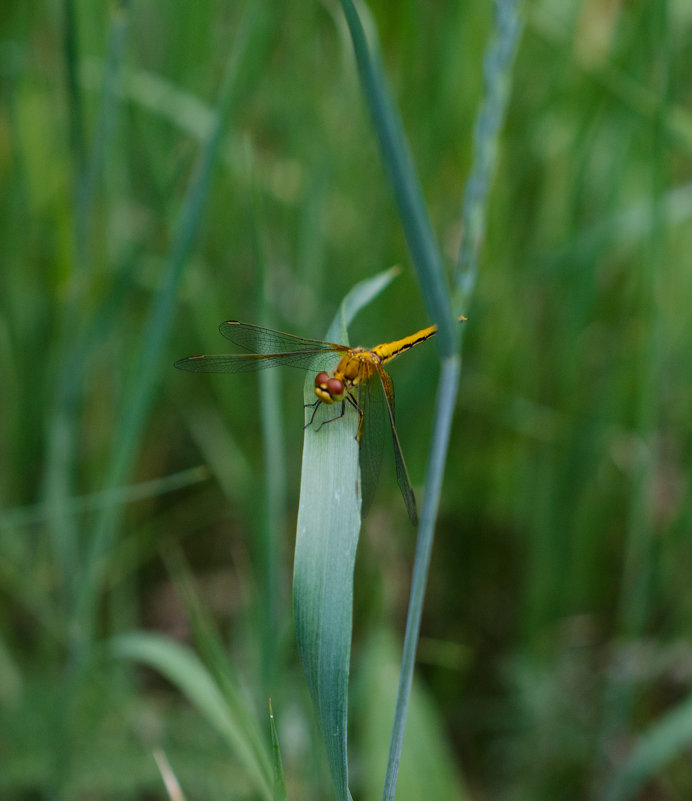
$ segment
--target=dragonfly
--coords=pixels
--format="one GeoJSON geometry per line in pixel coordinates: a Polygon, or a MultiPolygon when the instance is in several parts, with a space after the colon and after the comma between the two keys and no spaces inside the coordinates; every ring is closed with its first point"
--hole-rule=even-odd
{"type": "MultiPolygon", "coordinates": [[[[319,408],[341,403],[340,413],[320,423],[315,430],[344,417],[347,405],[358,413],[357,435],[362,482],[362,511],[365,516],[370,505],[381,467],[385,432],[388,427],[392,433],[397,480],[410,520],[416,526],[418,519],[416,503],[395,423],[394,383],[383,367],[387,363],[434,336],[438,332],[435,325],[424,328],[406,337],[369,348],[359,347],[305,338],[244,322],[230,320],[220,324],[219,332],[240,349],[241,353],[191,356],[175,361],[175,368],[197,373],[244,373],[282,365],[315,372],[314,389],[316,401],[306,406],[314,408],[305,428],[312,426],[319,408]]],[[[467,318],[461,315],[458,321],[465,322],[467,318]]]]}

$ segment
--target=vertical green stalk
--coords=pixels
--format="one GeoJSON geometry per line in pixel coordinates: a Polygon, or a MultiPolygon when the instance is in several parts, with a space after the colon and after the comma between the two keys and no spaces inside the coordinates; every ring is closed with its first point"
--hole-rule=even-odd
{"type": "MultiPolygon", "coordinates": [[[[428,311],[439,327],[439,349],[443,358],[422,512],[415,557],[402,664],[383,795],[384,800],[394,798],[422,613],[446,458],[460,374],[459,331],[453,316],[449,288],[442,269],[442,263],[400,117],[388,86],[379,55],[373,27],[369,41],[352,0],[340,0],[350,30],[363,90],[380,146],[381,157],[393,189],[406,238],[428,311]]],[[[497,136],[505,109],[508,83],[519,30],[514,11],[517,0],[498,5],[496,46],[500,41],[502,58],[496,59],[486,73],[486,79],[491,82],[490,102],[481,108],[483,120],[477,127],[479,137],[497,136]]],[[[480,147],[477,153],[484,162],[476,166],[476,183],[464,206],[476,222],[471,256],[464,255],[461,260],[466,269],[476,270],[488,189],[495,161],[495,140],[486,150],[480,147]]],[[[339,798],[347,799],[346,732],[332,726],[328,734],[334,741],[335,782],[339,790],[339,798]]],[[[319,695],[319,657],[309,641],[303,662],[311,685],[317,687],[316,704],[327,708],[335,699],[334,695],[319,695]]],[[[326,603],[321,612],[314,612],[319,623],[321,616],[331,615],[323,578],[321,596],[316,602],[311,598],[311,609],[326,603]]],[[[305,595],[316,594],[307,577],[296,571],[293,588],[305,586],[305,595]]],[[[341,645],[347,656],[350,648],[350,618],[339,622],[342,637],[349,637],[341,645]]],[[[309,628],[297,614],[297,628],[301,639],[309,638],[309,628]]],[[[348,678],[345,673],[336,703],[345,704],[348,678]]],[[[472,280],[462,299],[468,302],[472,280]]],[[[315,573],[324,575],[324,570],[317,564],[315,573]]],[[[343,715],[338,715],[339,727],[344,723],[343,715]]],[[[322,522],[325,526],[333,521],[328,517],[322,522]]],[[[299,520],[299,545],[302,530],[299,520]]],[[[328,460],[323,469],[330,469],[328,460]]]]}
{"type": "Polygon", "coordinates": [[[394,799],[403,742],[406,717],[413,678],[426,586],[434,540],[434,536],[456,399],[458,392],[461,362],[457,355],[442,360],[441,373],[437,396],[433,435],[425,483],[425,489],[415,555],[396,705],[383,793],[383,801],[390,801],[394,799]]]}

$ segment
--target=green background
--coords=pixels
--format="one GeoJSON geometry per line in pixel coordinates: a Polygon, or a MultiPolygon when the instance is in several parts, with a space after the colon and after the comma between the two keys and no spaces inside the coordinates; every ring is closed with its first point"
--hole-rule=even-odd
{"type": "MultiPolygon", "coordinates": [[[[151,751],[163,747],[189,798],[259,798],[229,746],[169,683],[106,656],[110,635],[144,627],[186,641],[190,624],[163,560],[181,547],[227,647],[229,663],[267,740],[266,697],[273,697],[290,798],[329,798],[329,783],[293,640],[289,592],[302,436],[302,373],[285,369],[267,386],[252,376],[190,376],[171,368],[177,357],[226,350],[216,326],[225,319],[245,320],[321,338],[341,299],[355,283],[397,263],[404,272],[355,322],[350,340],[367,345],[394,339],[428,324],[361,93],[339,5],[328,3],[226,3],[204,0],[197,3],[5,3],[0,18],[0,502],[0,798],[165,798],[151,751]],[[226,123],[206,185],[199,156],[223,105],[226,123]],[[281,518],[267,523],[267,485],[285,501],[281,518]],[[269,392],[279,411],[266,422],[269,392]]],[[[645,783],[608,797],[629,756],[685,701],[692,678],[691,620],[692,225],[690,75],[692,10],[686,2],[634,4],[590,0],[582,3],[528,3],[491,200],[478,284],[468,314],[461,387],[425,610],[418,674],[398,797],[505,799],[688,798],[692,790],[687,734],[661,735],[665,751],[645,783]]],[[[462,190],[471,165],[474,118],[482,95],[482,61],[492,22],[490,3],[371,3],[387,72],[403,119],[442,253],[451,268],[459,251],[462,190]]],[[[414,542],[387,453],[378,493],[362,533],[356,574],[350,741],[353,797],[379,798],[414,542]]],[[[432,341],[392,364],[400,438],[420,500],[437,374],[436,349],[432,341]]]]}

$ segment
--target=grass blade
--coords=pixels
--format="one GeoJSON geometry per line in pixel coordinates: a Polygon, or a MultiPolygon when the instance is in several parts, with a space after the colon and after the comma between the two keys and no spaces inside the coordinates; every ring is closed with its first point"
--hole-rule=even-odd
{"type": "Polygon", "coordinates": [[[273,758],[274,792],[274,801],[287,801],[287,794],[277,731],[271,700],[270,698],[269,703],[269,710],[273,758]]]}
{"type": "Polygon", "coordinates": [[[437,398],[433,436],[425,483],[425,489],[414,563],[404,644],[387,768],[383,791],[383,800],[390,801],[394,799],[403,742],[406,718],[413,677],[426,586],[434,539],[434,529],[437,517],[443,477],[459,381],[461,363],[458,356],[443,360],[437,398]]]}
{"type": "Polygon", "coordinates": [[[495,4],[495,22],[493,35],[488,45],[484,59],[484,83],[483,100],[475,121],[473,144],[474,151],[471,171],[465,189],[462,211],[462,229],[464,233],[458,259],[455,286],[455,308],[464,309],[468,308],[478,274],[478,256],[485,234],[488,196],[498,159],[498,141],[510,94],[512,69],[522,29],[519,13],[520,0],[504,0],[495,4]]]}

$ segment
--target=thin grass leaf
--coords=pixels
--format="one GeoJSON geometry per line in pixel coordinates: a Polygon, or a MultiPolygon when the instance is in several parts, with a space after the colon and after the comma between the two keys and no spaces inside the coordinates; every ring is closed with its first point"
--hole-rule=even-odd
{"type": "Polygon", "coordinates": [[[458,258],[455,285],[455,308],[467,309],[477,280],[479,255],[485,233],[489,191],[497,165],[499,137],[504,121],[511,88],[512,69],[522,29],[520,14],[521,0],[504,0],[494,4],[495,16],[493,33],[486,50],[483,65],[483,99],[474,125],[472,169],[465,188],[462,212],[462,229],[464,233],[458,258]]]}
{"type": "MultiPolygon", "coordinates": [[[[387,742],[395,699],[400,647],[392,633],[385,629],[372,633],[359,651],[356,684],[355,724],[361,734],[363,799],[376,799],[379,795],[387,758],[387,742]]],[[[397,801],[419,801],[423,799],[443,799],[447,801],[466,801],[471,797],[457,775],[457,766],[447,739],[441,714],[432,696],[422,683],[413,681],[408,723],[401,762],[401,780],[398,787],[397,801]]]]}
{"type": "Polygon", "coordinates": [[[436,406],[430,454],[426,474],[423,502],[414,562],[401,667],[388,761],[383,790],[383,800],[393,801],[395,794],[404,736],[404,732],[415,664],[427,580],[434,539],[434,529],[437,517],[451,429],[458,390],[461,364],[458,357],[443,359],[436,400],[436,406]]]}
{"type": "Polygon", "coordinates": [[[274,801],[287,801],[287,795],[284,775],[279,743],[271,700],[269,698],[269,711],[273,758],[274,792],[274,801]]]}
{"type": "Polygon", "coordinates": [[[381,157],[393,189],[404,231],[428,312],[439,328],[438,345],[440,353],[448,355],[454,352],[459,339],[459,333],[453,319],[448,286],[444,273],[441,259],[423,197],[422,191],[406,139],[405,132],[382,66],[373,25],[369,25],[369,41],[358,12],[352,0],[340,0],[350,31],[363,89],[380,147],[381,157]]]}
{"type": "MultiPolygon", "coordinates": [[[[337,800],[349,801],[347,752],[348,684],[352,627],[353,573],[361,522],[360,507],[359,448],[356,439],[358,420],[356,412],[348,408],[344,417],[317,430],[316,425],[308,426],[305,433],[293,582],[293,594],[297,641],[309,689],[317,712],[337,800]]],[[[326,336],[329,341],[347,342],[346,326],[358,311],[384,289],[396,272],[389,270],[355,287],[347,297],[326,336]]],[[[314,401],[313,378],[310,374],[305,387],[305,403],[314,401]]],[[[320,408],[318,412],[317,425],[333,410],[320,408]]],[[[310,418],[313,409],[307,408],[306,423],[310,418]]]]}
{"type": "Polygon", "coordinates": [[[110,639],[109,646],[111,653],[118,658],[133,660],[147,665],[163,675],[193,704],[207,721],[223,738],[246,771],[260,797],[268,800],[272,798],[270,773],[258,759],[248,737],[248,730],[229,705],[224,694],[207,668],[191,650],[163,636],[146,632],[133,632],[110,639]]]}

